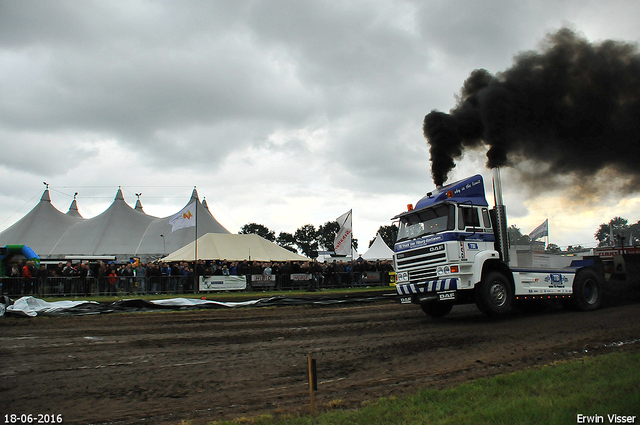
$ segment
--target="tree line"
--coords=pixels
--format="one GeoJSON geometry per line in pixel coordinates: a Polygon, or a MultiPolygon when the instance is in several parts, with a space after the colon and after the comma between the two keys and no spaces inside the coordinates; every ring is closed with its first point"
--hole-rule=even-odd
{"type": "Polygon", "coordinates": [[[601,223],[594,236],[599,242],[598,247],[612,245],[610,235],[613,233],[616,245],[635,246],[640,244],[640,220],[635,223],[630,225],[627,219],[616,216],[607,223],[601,223]]]}
{"type": "MultiPolygon", "coordinates": [[[[240,229],[239,234],[256,234],[286,249],[297,253],[299,252],[310,258],[316,258],[318,255],[318,251],[333,251],[333,244],[340,227],[337,221],[330,221],[316,228],[313,224],[306,224],[297,229],[294,233],[280,232],[276,237],[276,232],[261,224],[253,223],[246,224],[240,229]]],[[[389,226],[381,226],[378,230],[386,244],[392,249],[396,239],[398,229],[396,225],[389,226]]],[[[352,237],[352,248],[358,250],[358,239],[352,237]]],[[[374,241],[375,236],[369,243],[369,248],[374,241]]]]}

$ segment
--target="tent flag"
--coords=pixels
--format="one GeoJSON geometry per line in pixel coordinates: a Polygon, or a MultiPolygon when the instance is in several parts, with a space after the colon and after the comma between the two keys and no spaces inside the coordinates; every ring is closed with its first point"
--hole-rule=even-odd
{"type": "Polygon", "coordinates": [[[347,212],[336,219],[340,227],[335,239],[334,240],[334,251],[336,255],[348,255],[351,253],[352,223],[352,209],[347,212]]]}
{"type": "Polygon", "coordinates": [[[184,228],[196,226],[196,202],[193,202],[186,207],[170,219],[169,223],[172,227],[172,232],[184,228]]]}
{"type": "Polygon", "coordinates": [[[547,220],[533,230],[529,235],[529,237],[532,241],[545,236],[548,236],[548,218],[547,220]]]}

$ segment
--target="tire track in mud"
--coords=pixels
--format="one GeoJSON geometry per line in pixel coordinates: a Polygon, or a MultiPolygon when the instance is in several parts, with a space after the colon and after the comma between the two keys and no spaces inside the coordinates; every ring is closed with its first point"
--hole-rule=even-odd
{"type": "Polygon", "coordinates": [[[175,423],[190,416],[197,423],[245,415],[307,411],[308,400],[306,355],[311,351],[317,360],[319,387],[316,399],[320,407],[339,399],[342,406],[356,406],[361,402],[383,396],[408,394],[426,386],[441,387],[468,380],[515,370],[564,358],[618,349],[636,349],[639,344],[604,348],[607,343],[640,339],[640,305],[633,304],[584,313],[551,310],[537,314],[516,314],[504,319],[486,319],[473,306],[458,306],[445,319],[430,320],[416,307],[383,302],[373,304],[341,306],[315,306],[166,312],[30,319],[5,318],[0,323],[0,392],[4,413],[62,413],[65,423],[135,423],[143,418],[150,423],[175,423]]]}

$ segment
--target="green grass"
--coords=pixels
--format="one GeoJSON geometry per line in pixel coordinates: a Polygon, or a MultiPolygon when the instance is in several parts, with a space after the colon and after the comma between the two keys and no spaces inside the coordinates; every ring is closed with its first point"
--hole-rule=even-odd
{"type": "MultiPolygon", "coordinates": [[[[321,424],[366,424],[377,425],[400,424],[404,425],[435,424],[576,424],[578,414],[604,416],[604,423],[609,423],[607,414],[636,416],[635,423],[640,423],[640,352],[628,353],[616,353],[553,364],[495,377],[476,380],[453,388],[441,390],[425,389],[414,395],[400,398],[384,398],[371,402],[356,410],[327,410],[327,406],[320,407],[326,411],[315,417],[308,416],[286,418],[269,415],[225,421],[211,422],[217,425],[228,425],[241,423],[294,425],[321,424]]],[[[335,405],[341,404],[334,400],[335,405]]]]}

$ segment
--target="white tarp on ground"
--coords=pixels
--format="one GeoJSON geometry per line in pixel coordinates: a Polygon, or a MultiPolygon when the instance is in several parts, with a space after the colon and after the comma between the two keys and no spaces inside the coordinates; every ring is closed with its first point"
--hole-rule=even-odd
{"type": "Polygon", "coordinates": [[[167,262],[193,261],[197,251],[197,259],[202,260],[253,261],[271,262],[276,261],[310,261],[310,259],[281,247],[255,234],[231,234],[209,233],[197,239],[197,248],[196,242],[192,242],[162,259],[167,262]]]}
{"type": "Polygon", "coordinates": [[[379,233],[378,233],[374,242],[369,249],[362,257],[363,258],[368,261],[387,260],[391,260],[393,257],[393,251],[387,245],[382,238],[379,233]]]}
{"type": "Polygon", "coordinates": [[[12,304],[6,305],[7,297],[0,297],[0,316],[10,315],[22,317],[51,316],[69,316],[107,314],[121,312],[136,312],[160,310],[172,310],[222,308],[255,307],[293,306],[306,305],[325,305],[395,300],[395,290],[392,294],[358,295],[342,295],[337,297],[321,297],[315,296],[294,298],[282,296],[276,296],[237,302],[231,301],[225,302],[205,299],[185,298],[178,298],[154,300],[128,299],[107,303],[100,303],[93,301],[65,301],[49,302],[29,296],[20,298],[12,304]]]}
{"type": "MultiPolygon", "coordinates": [[[[100,305],[100,303],[93,301],[63,301],[49,302],[29,296],[25,296],[15,301],[12,305],[6,306],[5,310],[5,314],[14,314],[28,317],[45,316],[54,316],[61,315],[73,308],[85,304],[100,305]]],[[[228,307],[242,307],[254,305],[261,300],[252,300],[241,302],[222,302],[210,300],[183,298],[174,298],[172,299],[148,300],[123,300],[122,303],[126,303],[130,301],[149,303],[153,305],[164,307],[192,307],[197,306],[212,305],[228,307]]],[[[94,314],[100,313],[103,311],[96,310],[94,314]]]]}
{"type": "Polygon", "coordinates": [[[6,307],[6,312],[20,314],[25,316],[34,317],[38,315],[54,315],[70,308],[86,303],[91,303],[98,304],[97,302],[89,301],[65,301],[49,302],[29,296],[20,298],[13,304],[6,307]]]}
{"type": "Polygon", "coordinates": [[[148,302],[150,302],[156,305],[163,306],[181,307],[200,306],[210,304],[223,305],[229,307],[239,307],[250,306],[256,304],[259,300],[252,300],[240,302],[221,302],[217,301],[209,300],[186,298],[175,298],[171,299],[151,300],[148,302]]]}

